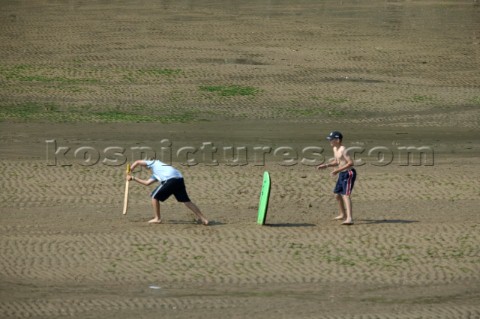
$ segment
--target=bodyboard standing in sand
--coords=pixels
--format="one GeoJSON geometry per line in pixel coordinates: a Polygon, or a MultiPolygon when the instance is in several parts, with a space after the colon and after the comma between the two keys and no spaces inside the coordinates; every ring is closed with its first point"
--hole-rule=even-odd
{"type": "Polygon", "coordinates": [[[267,215],[270,192],[270,189],[271,183],[269,174],[266,170],[263,175],[263,182],[261,191],[260,196],[258,212],[257,224],[264,225],[265,225],[267,215]]]}
{"type": "MultiPolygon", "coordinates": [[[[125,187],[124,199],[123,214],[124,215],[128,214],[127,213],[128,205],[129,182],[127,179],[125,187]]],[[[126,175],[130,174],[131,172],[130,164],[127,164],[126,175]]]]}

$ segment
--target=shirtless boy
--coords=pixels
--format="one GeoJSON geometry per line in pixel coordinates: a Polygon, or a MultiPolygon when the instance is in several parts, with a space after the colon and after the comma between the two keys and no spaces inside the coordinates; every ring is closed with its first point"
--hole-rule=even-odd
{"type": "Polygon", "coordinates": [[[337,131],[331,132],[327,138],[330,142],[330,144],[333,148],[334,157],[330,162],[317,166],[317,169],[325,169],[329,167],[337,167],[329,174],[333,177],[338,174],[338,179],[334,191],[335,197],[339,205],[339,215],[333,219],[343,221],[342,225],[353,225],[352,210],[351,193],[353,189],[356,178],[356,171],[353,167],[354,163],[345,147],[342,143],[343,135],[337,131]]]}
{"type": "Polygon", "coordinates": [[[143,185],[148,186],[155,182],[159,181],[160,185],[153,190],[151,194],[151,202],[153,207],[154,217],[149,223],[156,224],[161,223],[160,206],[160,201],[164,201],[173,194],[178,202],[182,202],[195,214],[197,221],[204,225],[208,225],[208,221],[201,212],[199,208],[190,200],[186,190],[182,174],[176,169],[158,160],[136,160],[131,166],[131,172],[138,166],[146,167],[152,171],[152,176],[147,180],[141,179],[129,174],[126,178],[143,185]]]}

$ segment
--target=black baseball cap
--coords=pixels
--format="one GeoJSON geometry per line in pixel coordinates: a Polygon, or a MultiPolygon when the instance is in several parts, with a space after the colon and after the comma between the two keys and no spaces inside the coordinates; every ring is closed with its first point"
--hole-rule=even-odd
{"type": "Polygon", "coordinates": [[[341,132],[337,131],[332,131],[326,139],[328,140],[339,139],[343,139],[343,136],[341,132]]]}

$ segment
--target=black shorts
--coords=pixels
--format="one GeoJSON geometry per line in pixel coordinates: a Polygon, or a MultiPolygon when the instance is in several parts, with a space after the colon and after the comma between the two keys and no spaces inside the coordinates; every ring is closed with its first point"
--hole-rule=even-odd
{"type": "Polygon", "coordinates": [[[188,196],[183,178],[172,178],[165,181],[161,182],[161,184],[154,189],[151,194],[151,197],[159,201],[164,201],[169,198],[173,193],[178,202],[191,202],[188,196]]]}
{"type": "Polygon", "coordinates": [[[334,192],[336,194],[346,195],[350,195],[353,189],[356,178],[356,170],[352,168],[345,171],[339,173],[337,183],[335,187],[334,192]]]}

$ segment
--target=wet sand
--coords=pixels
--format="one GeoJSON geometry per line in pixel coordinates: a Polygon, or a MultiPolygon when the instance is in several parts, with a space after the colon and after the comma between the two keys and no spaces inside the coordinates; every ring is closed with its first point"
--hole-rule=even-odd
{"type": "Polygon", "coordinates": [[[158,318],[413,318],[471,318],[480,317],[479,296],[479,182],[475,174],[479,163],[480,49],[480,9],[476,1],[364,2],[265,1],[225,2],[201,1],[67,2],[38,1],[35,5],[10,1],[1,4],[0,25],[0,143],[0,252],[0,318],[158,318]],[[189,194],[212,222],[207,228],[196,224],[187,209],[172,199],[162,204],[163,225],[150,225],[149,188],[131,185],[129,213],[122,217],[124,165],[105,165],[106,147],[124,147],[126,160],[136,159],[132,147],[148,147],[160,156],[163,138],[172,143],[171,154],[188,145],[198,150],[207,141],[218,147],[216,166],[198,151],[193,157],[197,165],[189,165],[181,154],[171,162],[184,173],[189,194]],[[355,226],[345,227],[332,219],[337,213],[332,191],[335,180],[300,161],[306,147],[323,147],[322,160],[332,156],[324,137],[333,129],[343,130],[346,145],[356,151],[358,178],[353,194],[355,226]],[[266,169],[273,177],[267,226],[255,225],[262,173],[266,169]],[[248,163],[238,166],[226,164],[222,148],[245,146],[249,151],[248,163]],[[254,88],[245,95],[226,96],[200,88],[234,86],[254,88]],[[73,153],[85,145],[99,152],[99,162],[92,166],[73,153]],[[274,150],[285,146],[296,151],[295,165],[287,165],[274,150]],[[427,148],[426,157],[411,157],[407,163],[403,147],[427,148]],[[253,147],[272,147],[262,163],[253,158],[253,147]],[[386,166],[372,150],[379,147],[391,153],[391,163],[386,166]],[[66,156],[52,154],[50,140],[70,149],[66,156]],[[159,119],[144,124],[145,116],[159,119]]]}

